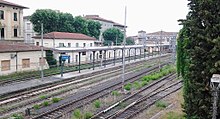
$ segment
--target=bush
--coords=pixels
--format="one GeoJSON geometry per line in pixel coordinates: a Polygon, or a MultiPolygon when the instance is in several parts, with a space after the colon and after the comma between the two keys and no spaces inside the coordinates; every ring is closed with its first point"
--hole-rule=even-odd
{"type": "Polygon", "coordinates": [[[100,108],[101,104],[102,103],[98,100],[96,100],[94,101],[94,105],[96,108],[100,108]]]}
{"type": "Polygon", "coordinates": [[[52,98],[52,102],[55,103],[59,102],[61,99],[62,98],[52,98]]]}
{"type": "Polygon", "coordinates": [[[124,88],[125,90],[130,91],[132,87],[132,85],[133,84],[129,83],[125,85],[124,88]]]}
{"type": "Polygon", "coordinates": [[[80,110],[79,109],[75,109],[77,110],[74,110],[73,115],[75,118],[80,119],[82,118],[82,115],[80,110]]]}
{"type": "Polygon", "coordinates": [[[38,104],[36,104],[32,107],[35,109],[39,109],[40,107],[40,105],[38,104]]]}
{"type": "Polygon", "coordinates": [[[43,95],[38,98],[42,99],[46,99],[46,97],[47,96],[43,95]]]}
{"type": "Polygon", "coordinates": [[[14,119],[24,119],[24,117],[22,115],[18,114],[13,114],[12,117],[14,119]]]}
{"type": "Polygon", "coordinates": [[[119,96],[120,95],[118,91],[112,91],[112,95],[117,96],[119,96]]]}
{"type": "Polygon", "coordinates": [[[141,86],[144,86],[148,84],[148,81],[142,81],[141,84],[141,86]]]}
{"type": "Polygon", "coordinates": [[[133,85],[134,88],[135,86],[135,89],[140,89],[141,88],[141,84],[137,81],[135,81],[133,85]]]}
{"type": "Polygon", "coordinates": [[[93,114],[90,112],[86,112],[84,115],[84,119],[90,119],[91,118],[93,114]]]}
{"type": "Polygon", "coordinates": [[[43,104],[43,106],[48,106],[49,104],[49,102],[48,101],[44,101],[43,104]]]}
{"type": "Polygon", "coordinates": [[[166,108],[168,105],[166,102],[162,101],[157,101],[156,104],[157,107],[166,108]]]}

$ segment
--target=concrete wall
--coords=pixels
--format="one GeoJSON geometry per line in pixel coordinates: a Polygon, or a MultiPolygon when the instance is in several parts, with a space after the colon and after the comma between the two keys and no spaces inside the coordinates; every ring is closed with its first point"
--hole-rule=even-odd
{"type": "MultiPolygon", "coordinates": [[[[40,66],[40,65],[41,51],[30,51],[28,52],[14,52],[0,53],[0,71],[0,75],[9,74],[9,73],[25,71],[30,70],[39,70],[40,66]],[[10,70],[4,71],[2,71],[2,67],[1,66],[2,66],[1,61],[4,60],[10,60],[10,70]],[[30,67],[26,68],[22,68],[22,59],[30,59],[30,67]]],[[[46,60],[44,60],[45,62],[44,69],[48,68],[48,64],[47,64],[46,60]]],[[[44,58],[45,56],[45,51],[44,53],[44,58]]]]}

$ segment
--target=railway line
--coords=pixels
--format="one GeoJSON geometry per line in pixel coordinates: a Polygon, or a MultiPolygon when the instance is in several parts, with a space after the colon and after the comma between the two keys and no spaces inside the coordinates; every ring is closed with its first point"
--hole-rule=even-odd
{"type": "Polygon", "coordinates": [[[97,113],[90,118],[93,119],[110,119],[117,118],[126,119],[128,115],[128,117],[135,115],[135,114],[130,112],[133,110],[137,113],[139,113],[135,111],[141,107],[137,107],[137,103],[138,104],[141,106],[146,105],[147,103],[148,107],[154,104],[154,103],[162,98],[164,97],[162,97],[158,98],[153,101],[150,99],[157,94],[162,93],[164,93],[165,89],[171,88],[173,86],[181,82],[181,81],[174,80],[176,77],[175,73],[170,75],[166,76],[157,81],[156,81],[145,87],[137,91],[121,100],[105,109],[97,113]],[[127,105],[123,108],[119,105],[122,104],[127,105]],[[147,100],[148,102],[144,104],[142,102],[147,100]]]}
{"type": "MultiPolygon", "coordinates": [[[[31,75],[29,75],[25,77],[22,76],[13,78],[7,78],[3,80],[0,80],[0,86],[8,85],[9,84],[22,82],[33,79],[37,79],[40,78],[39,71],[36,75],[36,72],[31,75]]],[[[122,58],[116,58],[115,61],[112,59],[108,59],[103,61],[104,65],[110,65],[108,64],[118,63],[122,61],[122,58]]],[[[126,61],[134,60],[142,58],[144,58],[144,55],[145,54],[140,55],[135,57],[135,56],[126,57],[125,60],[126,61]]],[[[78,65],[72,65],[74,66],[70,66],[74,68],[70,68],[63,71],[64,73],[73,72],[71,71],[75,71],[78,69],[73,67],[78,67],[78,65]]],[[[92,63],[90,62],[86,62],[88,63],[82,63],[82,65],[87,65],[86,67],[82,67],[81,70],[85,69],[89,69],[92,68],[92,63]]],[[[59,72],[45,72],[44,76],[47,77],[61,73],[59,72]]],[[[95,61],[94,64],[95,67],[100,67],[101,65],[101,61],[95,61]]],[[[153,54],[149,54],[145,56],[146,57],[153,56],[153,54]]],[[[56,67],[56,69],[60,69],[60,67],[56,67]]]]}
{"type": "MultiPolygon", "coordinates": [[[[77,88],[85,86],[89,84],[91,84],[92,83],[87,81],[91,81],[96,78],[99,77],[99,80],[95,81],[93,81],[93,83],[98,82],[106,78],[107,80],[107,78],[115,76],[120,75],[119,68],[119,70],[115,70],[103,73],[100,73],[98,76],[95,72],[91,77],[88,78],[83,78],[88,76],[83,76],[82,78],[84,79],[79,80],[75,80],[71,79],[63,82],[59,82],[51,85],[50,86],[40,87],[37,89],[30,90],[26,92],[21,92],[21,93],[16,95],[12,95],[1,100],[0,104],[0,108],[2,108],[4,104],[5,105],[12,102],[15,103],[16,106],[6,109],[8,110],[2,111],[0,113],[2,115],[6,115],[4,114],[8,113],[8,115],[11,113],[16,112],[17,109],[23,109],[21,108],[31,107],[27,105],[29,105],[37,103],[42,102],[42,99],[28,100],[31,98],[38,96],[43,93],[47,93],[52,92],[56,90],[60,89],[63,87],[67,87],[72,85],[73,86],[68,88],[70,89],[65,91],[70,91],[77,88]],[[26,101],[23,103],[21,103],[25,99],[30,101],[26,101]],[[18,101],[20,104],[17,104],[14,102],[18,101]],[[85,83],[80,85],[79,84],[79,83],[85,83]],[[86,84],[85,81],[86,81],[88,82],[86,84]],[[72,87],[75,86],[75,88],[72,87]],[[9,113],[7,112],[11,112],[9,113]],[[77,85],[79,86],[76,86],[77,85]]],[[[136,70],[140,70],[143,68],[147,68],[145,64],[144,66],[143,63],[145,61],[141,61],[141,62],[133,64],[134,65],[128,65],[127,68],[126,72],[128,73],[135,69],[136,67],[136,70]],[[135,68],[134,66],[135,64],[135,68]]],[[[50,96],[51,97],[46,97],[49,98],[56,96],[61,95],[61,92],[50,96]]],[[[152,59],[147,62],[148,63],[153,65],[154,59],[153,57],[152,59]]],[[[170,59],[169,58],[169,56],[163,56],[164,60],[170,59]]]]}
{"type": "MultiPolygon", "coordinates": [[[[80,107],[84,104],[90,103],[92,101],[105,95],[109,94],[110,91],[121,89],[121,82],[120,78],[113,80],[100,84],[95,87],[90,89],[90,90],[83,92],[79,92],[79,94],[74,95],[64,100],[63,100],[56,104],[40,109],[35,112],[36,116],[32,116],[31,118],[34,119],[47,119],[64,118],[66,113],[68,116],[68,113],[75,109],[80,107]],[[83,104],[81,103],[84,102],[83,104]]],[[[143,76],[147,74],[155,72],[155,70],[158,70],[158,66],[153,66],[153,67],[146,69],[144,69],[138,72],[133,73],[129,73],[129,74],[125,76],[125,81],[128,82],[133,82],[139,79],[143,76]]]]}

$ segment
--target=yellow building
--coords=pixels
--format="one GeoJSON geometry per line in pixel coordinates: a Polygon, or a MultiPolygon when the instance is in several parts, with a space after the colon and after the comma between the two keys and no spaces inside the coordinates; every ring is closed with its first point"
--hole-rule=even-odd
{"type": "Polygon", "coordinates": [[[1,21],[0,28],[0,40],[9,41],[24,42],[23,33],[23,9],[27,9],[28,8],[14,3],[13,3],[2,0],[0,0],[0,23],[1,21]]]}

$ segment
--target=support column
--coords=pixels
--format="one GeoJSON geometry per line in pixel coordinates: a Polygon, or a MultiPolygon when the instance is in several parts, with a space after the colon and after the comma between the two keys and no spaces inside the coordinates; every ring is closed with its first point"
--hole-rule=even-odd
{"type": "Polygon", "coordinates": [[[106,53],[107,55],[106,50],[104,50],[104,59],[103,64],[104,62],[104,67],[106,67],[106,53]]]}
{"type": "Polygon", "coordinates": [[[129,63],[130,61],[130,47],[129,50],[129,55],[128,53],[129,57],[129,63]]]}
{"type": "Polygon", "coordinates": [[[124,50],[122,48],[122,64],[123,62],[123,58],[124,50]]]}
{"type": "Polygon", "coordinates": [[[95,51],[93,51],[93,69],[94,71],[94,67],[95,57],[95,51]]]}
{"type": "Polygon", "coordinates": [[[135,55],[134,59],[136,62],[136,47],[135,50],[135,55]]]}
{"type": "Polygon", "coordinates": [[[78,70],[80,74],[81,67],[80,69],[81,61],[81,52],[79,52],[79,63],[78,70]]]}
{"type": "Polygon", "coordinates": [[[114,62],[113,60],[114,64],[115,66],[115,60],[116,54],[116,50],[114,48],[114,62]]]}
{"type": "Polygon", "coordinates": [[[141,51],[141,47],[140,49],[140,61],[142,57],[141,51]]]}

